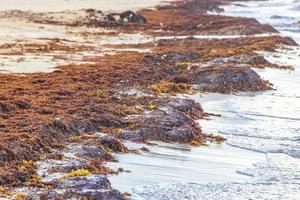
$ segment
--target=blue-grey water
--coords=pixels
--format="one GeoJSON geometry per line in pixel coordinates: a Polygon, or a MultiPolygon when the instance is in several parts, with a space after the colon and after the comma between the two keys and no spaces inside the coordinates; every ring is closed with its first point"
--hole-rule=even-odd
{"type": "MultiPolygon", "coordinates": [[[[280,64],[291,65],[295,66],[295,71],[287,71],[272,69],[262,69],[256,70],[262,77],[272,82],[276,90],[258,93],[245,93],[234,95],[222,95],[218,94],[196,95],[191,97],[201,103],[206,111],[221,114],[223,117],[217,117],[212,120],[203,120],[199,122],[206,132],[221,134],[227,138],[225,144],[207,147],[193,148],[176,144],[168,145],[161,143],[156,147],[151,147],[151,152],[138,155],[118,155],[120,161],[119,165],[133,172],[111,177],[113,186],[123,191],[127,191],[132,193],[131,199],[138,200],[200,200],[204,199],[229,200],[259,199],[274,200],[280,199],[295,200],[300,199],[300,49],[296,47],[278,51],[274,53],[261,52],[269,61],[280,64]]],[[[297,22],[300,18],[300,1],[294,0],[272,0],[268,1],[250,1],[236,2],[236,5],[226,6],[224,15],[254,17],[263,23],[271,24],[284,35],[292,37],[296,42],[300,43],[300,26],[297,22]]]]}

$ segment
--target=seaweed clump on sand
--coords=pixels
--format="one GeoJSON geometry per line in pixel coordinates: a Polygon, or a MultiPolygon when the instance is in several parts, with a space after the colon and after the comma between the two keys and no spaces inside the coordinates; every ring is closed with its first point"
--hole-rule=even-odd
{"type": "MultiPolygon", "coordinates": [[[[195,145],[204,145],[206,141],[223,142],[224,138],[204,134],[196,120],[207,117],[200,104],[191,99],[175,97],[182,93],[191,94],[195,92],[215,92],[229,94],[244,91],[262,91],[272,89],[272,85],[260,77],[251,67],[281,67],[270,63],[260,55],[257,51],[274,51],[282,45],[296,45],[291,39],[277,36],[256,37],[252,34],[276,32],[271,26],[259,24],[256,20],[252,19],[207,15],[206,10],[220,11],[217,6],[226,1],[195,0],[179,2],[166,6],[160,6],[153,10],[141,10],[135,13],[128,11],[121,13],[114,13],[109,16],[95,10],[82,10],[78,13],[51,13],[57,17],[49,18],[49,13],[32,15],[34,23],[73,27],[84,26],[111,27],[118,33],[142,32],[151,36],[211,34],[248,34],[249,37],[225,39],[199,39],[195,37],[158,39],[142,44],[105,45],[104,47],[115,49],[151,48],[149,52],[120,51],[115,54],[98,56],[98,52],[95,46],[85,44],[69,45],[70,40],[53,39],[45,43],[27,43],[21,48],[12,44],[6,46],[8,55],[19,55],[27,53],[52,53],[58,51],[71,54],[76,53],[96,52],[94,56],[83,57],[80,63],[61,65],[53,73],[36,73],[19,76],[12,74],[0,74],[0,185],[5,187],[30,186],[35,188],[28,192],[29,196],[52,199],[59,198],[63,199],[87,197],[93,199],[125,199],[124,195],[112,188],[106,175],[119,172],[106,167],[104,163],[116,161],[112,153],[121,153],[138,152],[130,150],[123,144],[124,140],[147,143],[152,140],[185,143],[195,145]],[[50,176],[50,181],[37,173],[41,167],[51,166],[46,171],[45,176],[50,176]],[[69,24],[61,15],[75,16],[69,24]],[[66,189],[65,194],[58,194],[56,190],[66,189]],[[102,23],[108,17],[109,23],[102,23]],[[57,172],[60,176],[53,178],[57,172]]],[[[16,12],[11,15],[25,16],[28,14],[16,12]]]]}
{"type": "MultiPolygon", "coordinates": [[[[204,141],[206,137],[202,132],[200,127],[194,120],[204,117],[201,106],[190,100],[175,100],[170,97],[179,93],[191,93],[196,91],[209,92],[232,93],[242,91],[259,91],[270,89],[270,83],[261,79],[251,68],[249,63],[237,58],[241,56],[256,56],[254,50],[269,48],[275,41],[285,44],[292,44],[288,39],[271,38],[269,43],[263,43],[264,38],[251,38],[242,41],[238,40],[199,40],[193,39],[160,41],[151,53],[119,53],[117,61],[114,55],[94,58],[95,64],[83,64],[64,66],[52,73],[44,74],[29,74],[23,77],[6,74],[0,75],[2,82],[0,89],[1,98],[0,102],[1,156],[1,170],[6,170],[12,173],[9,177],[4,173],[0,176],[1,184],[7,185],[18,183],[20,177],[14,168],[5,168],[5,166],[13,166],[24,160],[38,161],[41,155],[50,153],[52,148],[64,148],[70,137],[74,139],[83,133],[90,134],[97,132],[104,132],[120,138],[143,142],[150,140],[158,140],[170,142],[177,142],[192,143],[204,141]],[[120,92],[136,88],[140,95],[125,95],[120,92]],[[227,54],[209,54],[212,48],[221,50],[227,54]],[[228,54],[231,59],[223,60],[228,54]],[[231,52],[233,48],[237,48],[235,52],[231,52]]],[[[107,150],[126,152],[123,146],[112,141],[111,145],[103,142],[107,150]]],[[[31,176],[26,176],[29,180],[31,176]]],[[[276,48],[276,44],[272,48],[276,48]]]]}

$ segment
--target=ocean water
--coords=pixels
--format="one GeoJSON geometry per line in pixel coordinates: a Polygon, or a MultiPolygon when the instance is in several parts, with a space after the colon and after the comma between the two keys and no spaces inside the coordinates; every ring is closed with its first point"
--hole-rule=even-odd
{"type": "Polygon", "coordinates": [[[255,18],[262,23],[270,24],[278,30],[285,35],[293,37],[295,40],[300,41],[300,33],[299,35],[300,27],[298,21],[300,18],[300,0],[267,0],[265,1],[255,1],[241,2],[237,2],[233,5],[228,6],[224,7],[225,11],[225,15],[236,16],[242,16],[246,17],[255,18]]]}
{"type": "MultiPolygon", "coordinates": [[[[294,66],[296,71],[288,71],[272,69],[255,69],[264,78],[271,81],[274,85],[275,90],[257,93],[243,93],[232,95],[209,94],[192,96],[196,101],[200,102],[206,111],[222,115],[211,120],[204,120],[198,121],[206,132],[222,134],[227,140],[225,144],[196,149],[192,148],[189,153],[176,149],[179,145],[174,144],[171,152],[159,145],[153,148],[151,152],[130,158],[130,155],[119,155],[120,165],[133,171],[132,173],[111,177],[112,186],[132,193],[131,200],[200,200],[204,199],[213,200],[244,200],[256,199],[275,200],[279,199],[294,200],[300,199],[300,47],[290,47],[279,50],[275,53],[260,52],[265,58],[274,63],[294,66]]],[[[297,22],[300,18],[300,1],[294,0],[268,0],[266,1],[248,1],[238,2],[234,5],[224,7],[226,15],[254,17],[261,22],[271,24],[280,31],[282,35],[293,37],[296,42],[300,43],[300,26],[297,22]]]]}

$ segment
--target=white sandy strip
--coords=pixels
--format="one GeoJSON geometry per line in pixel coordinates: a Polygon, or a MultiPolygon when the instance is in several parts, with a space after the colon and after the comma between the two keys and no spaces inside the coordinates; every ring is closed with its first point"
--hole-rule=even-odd
{"type": "Polygon", "coordinates": [[[135,10],[147,7],[151,7],[168,2],[169,0],[112,0],[114,1],[108,0],[43,0],[45,1],[37,0],[0,0],[0,10],[4,10],[17,9],[21,10],[42,11],[56,11],[71,10],[87,8],[91,8],[98,9],[104,11],[112,11],[110,10],[118,11],[122,11],[130,9],[131,10],[135,10]]]}

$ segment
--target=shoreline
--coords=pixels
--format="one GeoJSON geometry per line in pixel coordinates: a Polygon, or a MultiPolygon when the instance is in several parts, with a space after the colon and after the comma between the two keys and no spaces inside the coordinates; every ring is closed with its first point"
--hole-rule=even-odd
{"type": "MultiPolygon", "coordinates": [[[[105,199],[113,195],[120,199],[125,198],[117,191],[112,189],[104,174],[115,173],[102,164],[115,159],[109,153],[114,152],[126,153],[131,152],[122,144],[122,140],[131,140],[146,143],[150,140],[185,143],[193,145],[205,145],[206,141],[222,142],[224,138],[204,134],[195,120],[208,117],[199,104],[189,99],[182,100],[174,98],[174,95],[181,93],[206,92],[233,93],[244,91],[260,91],[272,89],[272,85],[257,74],[250,67],[262,68],[267,67],[291,69],[286,67],[271,64],[255,51],[274,51],[282,45],[296,45],[292,39],[276,36],[265,37],[255,37],[220,39],[181,38],[134,44],[105,45],[106,48],[115,48],[116,55],[95,56],[102,51],[86,44],[77,44],[75,40],[70,44],[62,39],[48,39],[42,44],[35,42],[24,43],[21,50],[6,44],[8,51],[3,55],[25,55],[29,53],[51,53],[55,51],[62,51],[68,54],[95,52],[92,56],[81,57],[84,64],[70,64],[60,67],[52,73],[36,73],[19,76],[12,74],[1,74],[0,98],[1,132],[1,172],[0,183],[4,186],[29,186],[35,188],[29,195],[49,195],[50,199],[57,195],[76,197],[88,196],[94,198],[101,196],[105,199]],[[74,153],[76,159],[80,155],[79,162],[66,167],[52,166],[67,178],[59,177],[49,182],[42,181],[45,178],[35,173],[38,167],[35,161],[51,159],[58,162],[64,158],[71,160],[75,157],[66,158],[73,144],[83,146],[74,153]],[[121,49],[131,49],[144,49],[149,48],[151,52],[125,52],[121,49]],[[86,181],[89,192],[79,190],[81,180],[86,181]],[[68,186],[71,191],[65,191],[61,194],[54,191],[68,186]],[[95,180],[102,188],[91,189],[95,180]],[[105,188],[109,191],[104,193],[96,190],[105,188]],[[97,131],[108,135],[94,135],[97,131]],[[38,157],[46,153],[47,157],[38,157]]],[[[32,22],[40,24],[54,24],[59,27],[70,26],[74,28],[92,25],[112,29],[118,33],[123,32],[131,34],[137,32],[152,36],[215,34],[223,35],[238,34],[246,34],[250,35],[263,33],[276,32],[272,27],[260,24],[252,19],[205,15],[205,9],[217,9],[218,1],[212,3],[193,1],[186,3],[177,3],[170,6],[162,6],[154,10],[141,10],[136,13],[147,19],[147,23],[125,22],[87,21],[82,24],[57,21],[50,21],[46,13],[44,20],[32,22]],[[169,23],[170,18],[179,19],[169,23]],[[202,14],[192,15],[201,10],[202,14]]],[[[93,16],[97,11],[84,11],[93,16]]]]}
{"type": "Polygon", "coordinates": [[[219,144],[210,143],[209,146],[197,147],[174,143],[157,143],[157,145],[151,147],[147,146],[150,150],[150,152],[142,151],[140,155],[128,154],[118,154],[117,157],[119,161],[118,163],[109,163],[106,165],[114,169],[121,167],[130,171],[116,175],[109,175],[109,179],[113,187],[121,191],[130,193],[134,192],[137,188],[141,188],[145,186],[158,185],[172,183],[189,183],[193,184],[216,183],[234,182],[239,183],[250,181],[252,177],[248,176],[236,172],[252,167],[253,164],[264,161],[265,155],[261,153],[249,151],[229,146],[225,143],[219,144]]]}

